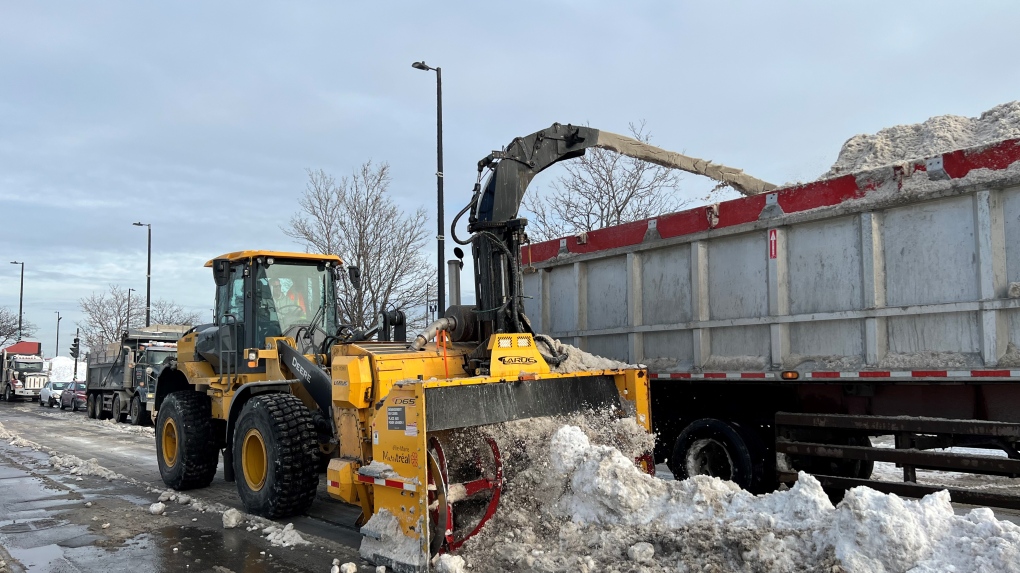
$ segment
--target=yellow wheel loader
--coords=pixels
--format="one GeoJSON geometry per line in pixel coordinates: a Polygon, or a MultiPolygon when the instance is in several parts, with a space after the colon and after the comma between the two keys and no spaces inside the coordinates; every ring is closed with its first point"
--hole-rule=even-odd
{"type": "MultiPolygon", "coordinates": [[[[344,265],[337,256],[259,251],[234,252],[209,261],[216,284],[216,323],[195,327],[178,342],[177,362],[164,369],[157,383],[157,458],[164,483],[177,489],[203,487],[211,483],[222,450],[225,479],[235,481],[246,511],[273,518],[302,513],[313,500],[318,482],[317,467],[325,462],[328,495],[361,507],[362,555],[398,571],[428,571],[433,556],[455,550],[495,515],[503,487],[503,453],[483,429],[514,420],[615,408],[650,429],[647,373],[639,368],[573,372],[548,338],[534,333],[524,312],[520,257],[526,220],[516,217],[523,193],[535,174],[558,161],[579,155],[598,140],[599,131],[555,124],[550,129],[516,140],[506,149],[480,160],[473,198],[453,223],[470,210],[469,239],[457,243],[471,244],[475,266],[476,306],[453,306],[408,345],[399,312],[384,313],[379,326],[359,332],[338,323],[335,284],[343,279],[344,265]],[[483,187],[481,181],[485,169],[493,171],[483,187]]],[[[651,472],[651,458],[639,462],[651,472]]],[[[352,267],[349,280],[359,279],[352,267]]]]}

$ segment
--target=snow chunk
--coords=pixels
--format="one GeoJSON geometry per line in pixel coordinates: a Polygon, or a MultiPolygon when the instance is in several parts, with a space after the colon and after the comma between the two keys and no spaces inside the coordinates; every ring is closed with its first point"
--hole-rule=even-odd
{"type": "Polygon", "coordinates": [[[448,554],[441,554],[436,561],[434,569],[436,573],[466,573],[466,562],[462,557],[448,554]]]}
{"type": "Polygon", "coordinates": [[[166,508],[165,504],[161,502],[157,502],[150,505],[149,510],[150,514],[155,515],[162,515],[166,508]]]}
{"type": "Polygon", "coordinates": [[[307,541],[294,529],[293,523],[289,523],[282,528],[275,526],[266,527],[262,532],[267,535],[267,540],[274,546],[290,547],[296,545],[311,544],[307,541]]]}
{"type": "Polygon", "coordinates": [[[384,478],[394,476],[395,472],[391,466],[380,461],[373,460],[372,462],[359,468],[358,473],[368,476],[378,478],[384,478]]]}
{"type": "Polygon", "coordinates": [[[636,563],[650,563],[654,556],[655,551],[653,546],[649,543],[645,542],[640,542],[629,547],[627,553],[629,558],[636,563]]]}
{"type": "Polygon", "coordinates": [[[339,573],[357,573],[358,568],[356,564],[352,562],[348,562],[341,565],[339,569],[339,573]]]}
{"type": "Polygon", "coordinates": [[[231,508],[223,513],[222,518],[223,527],[227,529],[236,528],[245,521],[244,514],[235,508],[231,508]]]}

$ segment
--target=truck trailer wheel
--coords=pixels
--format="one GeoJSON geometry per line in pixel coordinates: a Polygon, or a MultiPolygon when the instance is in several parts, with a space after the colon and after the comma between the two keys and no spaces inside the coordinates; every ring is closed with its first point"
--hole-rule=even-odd
{"type": "Polygon", "coordinates": [[[681,432],[675,444],[673,454],[669,461],[669,467],[677,480],[686,479],[695,475],[707,475],[732,481],[744,489],[753,490],[757,489],[761,476],[755,474],[754,456],[747,443],[738,430],[726,422],[716,419],[706,418],[694,421],[681,432]]]}
{"type": "Polygon", "coordinates": [[[314,500],[318,484],[317,468],[319,453],[315,429],[311,413],[297,397],[289,394],[266,394],[254,397],[247,402],[238,417],[233,440],[233,458],[238,492],[247,512],[274,519],[303,513],[314,500]]]}
{"type": "Polygon", "coordinates": [[[210,399],[206,395],[191,391],[178,391],[166,397],[160,408],[156,428],[156,454],[161,477],[166,485],[177,490],[207,487],[212,481],[218,464],[218,453],[213,433],[210,399]]]}
{"type": "Polygon", "coordinates": [[[112,407],[112,417],[117,423],[121,423],[125,421],[125,412],[123,408],[119,393],[115,393],[113,398],[112,407]]]}
{"type": "Polygon", "coordinates": [[[96,408],[96,396],[93,392],[87,395],[86,408],[86,412],[88,417],[95,420],[98,416],[96,408]]]}
{"type": "Polygon", "coordinates": [[[149,413],[144,407],[141,402],[140,397],[137,395],[132,398],[129,413],[131,424],[136,426],[143,425],[149,425],[151,421],[149,413]]]}

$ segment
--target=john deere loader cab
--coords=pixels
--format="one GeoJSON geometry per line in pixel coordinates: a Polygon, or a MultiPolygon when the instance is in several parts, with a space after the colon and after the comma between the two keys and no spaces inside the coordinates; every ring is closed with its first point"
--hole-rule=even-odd
{"type": "Polygon", "coordinates": [[[265,364],[250,366],[243,350],[264,348],[267,338],[286,336],[295,341],[301,354],[324,354],[323,343],[338,330],[335,286],[341,266],[338,258],[334,261],[319,255],[308,255],[244,251],[225,255],[206,264],[212,267],[216,286],[216,322],[201,329],[196,344],[197,352],[211,364],[216,374],[227,375],[264,370],[265,364]]]}

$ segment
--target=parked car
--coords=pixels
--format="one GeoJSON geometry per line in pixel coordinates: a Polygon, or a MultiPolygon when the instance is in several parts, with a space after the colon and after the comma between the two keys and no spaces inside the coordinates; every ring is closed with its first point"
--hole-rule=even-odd
{"type": "Polygon", "coordinates": [[[41,407],[51,407],[54,405],[59,403],[62,391],[68,386],[69,382],[58,382],[50,381],[45,384],[41,390],[39,403],[41,407]]]}
{"type": "Polygon", "coordinates": [[[73,411],[77,411],[85,408],[87,398],[86,395],[86,384],[83,382],[68,383],[68,385],[61,393],[59,402],[61,411],[69,407],[73,411]]]}

